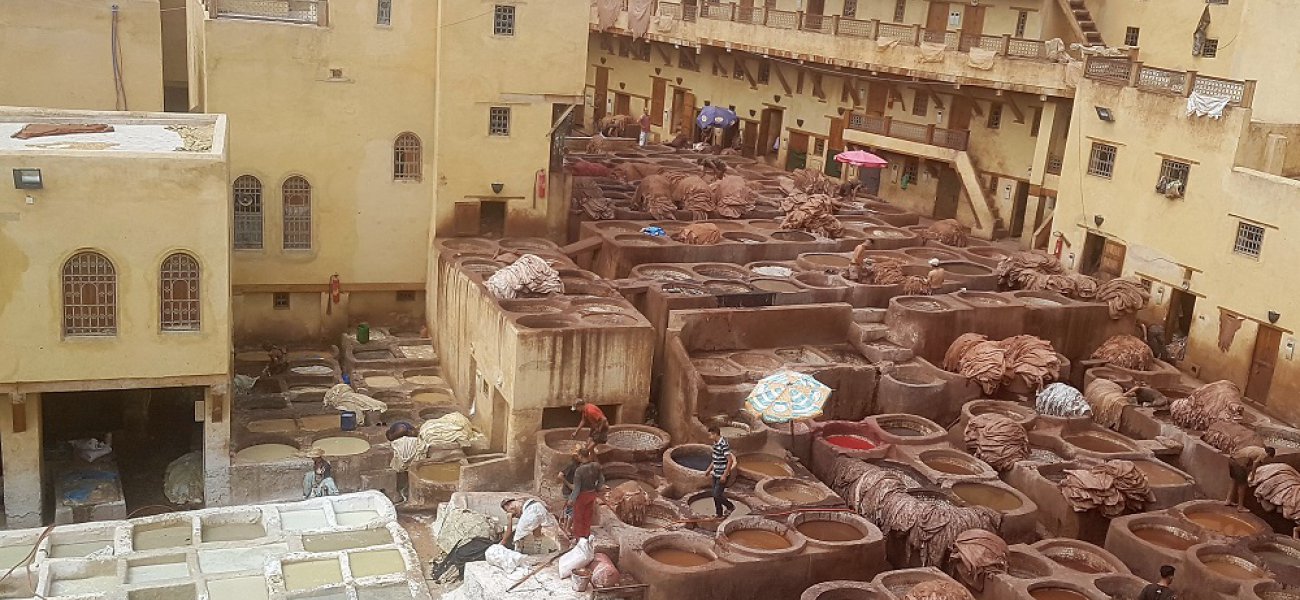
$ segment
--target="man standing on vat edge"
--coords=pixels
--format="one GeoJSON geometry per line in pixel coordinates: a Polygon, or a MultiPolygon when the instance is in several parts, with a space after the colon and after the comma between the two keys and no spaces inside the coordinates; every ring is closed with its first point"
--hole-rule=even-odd
{"type": "Polygon", "coordinates": [[[589,427],[591,432],[587,448],[594,449],[596,445],[607,443],[610,426],[608,419],[600,408],[594,404],[589,403],[583,399],[576,399],[571,409],[580,413],[580,422],[571,437],[575,438],[580,434],[584,427],[589,427]]]}
{"type": "Polygon", "coordinates": [[[735,510],[735,506],[726,496],[726,488],[736,465],[736,459],[726,439],[721,434],[720,428],[716,425],[712,425],[707,429],[713,444],[711,458],[712,492],[716,516],[720,518],[728,515],[735,510]]]}
{"type": "Polygon", "coordinates": [[[1140,593],[1138,600],[1176,600],[1177,596],[1170,587],[1175,570],[1174,566],[1168,565],[1164,565],[1160,567],[1160,582],[1148,584],[1140,593]]]}
{"type": "Polygon", "coordinates": [[[1272,447],[1262,447],[1255,445],[1249,445],[1233,451],[1229,457],[1229,472],[1232,483],[1232,487],[1226,502],[1229,507],[1236,506],[1240,512],[1250,512],[1245,506],[1246,495],[1249,490],[1249,478],[1256,468],[1266,460],[1275,456],[1276,450],[1272,447]]]}

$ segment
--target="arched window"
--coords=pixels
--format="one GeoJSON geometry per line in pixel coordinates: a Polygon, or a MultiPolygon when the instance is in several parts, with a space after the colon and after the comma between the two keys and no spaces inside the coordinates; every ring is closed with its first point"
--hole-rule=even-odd
{"type": "Polygon", "coordinates": [[[109,259],[97,252],[85,251],[75,254],[63,264],[62,275],[63,315],[63,335],[68,336],[116,336],[116,304],[117,296],[115,268],[109,259]]]}
{"type": "Polygon", "coordinates": [[[420,139],[414,133],[406,132],[398,136],[394,143],[393,170],[393,179],[398,180],[420,180],[422,176],[422,147],[420,139]]]}
{"type": "Polygon", "coordinates": [[[160,269],[160,321],[161,329],[167,331],[196,331],[200,329],[200,268],[197,260],[187,253],[174,253],[165,258],[160,269]]]}
{"type": "Polygon", "coordinates": [[[284,230],[283,249],[311,249],[312,243],[311,204],[311,185],[306,179],[300,176],[292,176],[286,179],[282,187],[283,209],[284,213],[283,226],[284,230]]]}
{"type": "Polygon", "coordinates": [[[233,186],[233,203],[234,249],[263,249],[263,228],[262,183],[257,177],[250,175],[243,175],[235,179],[233,186]]]}

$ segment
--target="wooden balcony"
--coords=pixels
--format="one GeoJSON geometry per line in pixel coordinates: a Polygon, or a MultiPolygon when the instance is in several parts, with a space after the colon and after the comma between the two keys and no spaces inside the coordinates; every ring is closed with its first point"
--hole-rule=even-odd
{"type": "Polygon", "coordinates": [[[969,132],[965,130],[947,129],[934,126],[899,121],[887,116],[866,115],[854,113],[849,118],[847,128],[890,137],[962,151],[966,151],[969,143],[969,132]]]}

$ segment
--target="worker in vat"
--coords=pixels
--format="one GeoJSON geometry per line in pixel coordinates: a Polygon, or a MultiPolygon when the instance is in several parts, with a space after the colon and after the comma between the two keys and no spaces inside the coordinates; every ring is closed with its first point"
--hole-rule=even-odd
{"type": "Polygon", "coordinates": [[[946,278],[946,271],[941,267],[939,259],[930,259],[929,264],[931,268],[926,277],[929,293],[933,294],[939,290],[943,285],[946,278]]]}
{"type": "Polygon", "coordinates": [[[1249,488],[1248,480],[1251,473],[1266,460],[1275,456],[1276,450],[1272,447],[1262,447],[1255,445],[1248,445],[1233,451],[1230,456],[1229,465],[1229,473],[1232,483],[1232,487],[1226,502],[1229,507],[1236,506],[1241,513],[1250,511],[1244,504],[1249,488]]]}
{"type": "Polygon", "coordinates": [[[325,458],[323,448],[313,448],[308,455],[313,460],[312,469],[304,476],[304,498],[307,499],[328,496],[335,496],[339,494],[339,490],[332,475],[332,466],[325,458]]]}
{"type": "Polygon", "coordinates": [[[1171,588],[1172,580],[1176,570],[1172,565],[1164,565],[1160,567],[1160,579],[1158,582],[1149,584],[1143,588],[1137,600],[1176,600],[1177,596],[1171,588]]]}
{"type": "MultiPolygon", "coordinates": [[[[508,521],[501,542],[504,546],[525,554],[544,554],[547,550],[545,541],[548,534],[556,534],[559,529],[558,524],[542,502],[534,498],[515,497],[506,499],[501,502],[501,509],[507,513],[508,521]]],[[[558,535],[553,537],[558,540],[558,535]]]]}
{"type": "Polygon", "coordinates": [[[603,444],[607,442],[610,425],[608,419],[599,407],[580,398],[572,404],[572,410],[580,413],[580,422],[572,437],[576,439],[584,428],[590,428],[591,432],[587,447],[592,450],[598,444],[603,444]]]}
{"type": "MultiPolygon", "coordinates": [[[[562,497],[567,500],[573,492],[574,477],[578,468],[582,463],[580,456],[587,447],[579,443],[570,454],[570,458],[567,464],[557,473],[556,478],[562,485],[562,497]]],[[[570,526],[572,515],[572,507],[566,504],[565,511],[562,519],[561,524],[566,527],[570,526]]]]}
{"type": "Polygon", "coordinates": [[[726,497],[726,488],[730,481],[737,462],[726,438],[722,436],[720,428],[716,425],[710,425],[708,431],[712,444],[712,448],[710,468],[712,479],[712,493],[716,516],[721,518],[731,514],[735,509],[735,505],[726,497]]]}
{"type": "Polygon", "coordinates": [[[874,279],[874,261],[866,254],[872,249],[873,241],[868,239],[856,246],[852,254],[848,275],[848,279],[861,283],[871,283],[874,279]]]}
{"type": "Polygon", "coordinates": [[[287,352],[283,347],[267,343],[262,346],[268,357],[269,361],[265,367],[262,374],[265,376],[271,376],[283,374],[288,370],[288,365],[286,360],[287,352]]]}
{"type": "Polygon", "coordinates": [[[574,474],[572,490],[566,498],[566,513],[571,513],[571,533],[574,540],[589,537],[599,491],[606,487],[606,481],[600,464],[596,461],[595,453],[589,448],[584,448],[578,452],[577,458],[580,463],[574,474]]]}

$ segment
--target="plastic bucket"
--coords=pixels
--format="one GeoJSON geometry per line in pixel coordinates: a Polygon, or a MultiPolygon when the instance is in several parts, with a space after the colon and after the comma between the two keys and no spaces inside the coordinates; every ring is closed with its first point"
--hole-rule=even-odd
{"type": "Polygon", "coordinates": [[[355,412],[351,411],[340,411],[340,427],[342,431],[354,431],[357,426],[357,417],[355,412]]]}
{"type": "Polygon", "coordinates": [[[362,323],[357,326],[356,337],[358,344],[367,344],[370,339],[370,326],[366,323],[362,323]]]}

